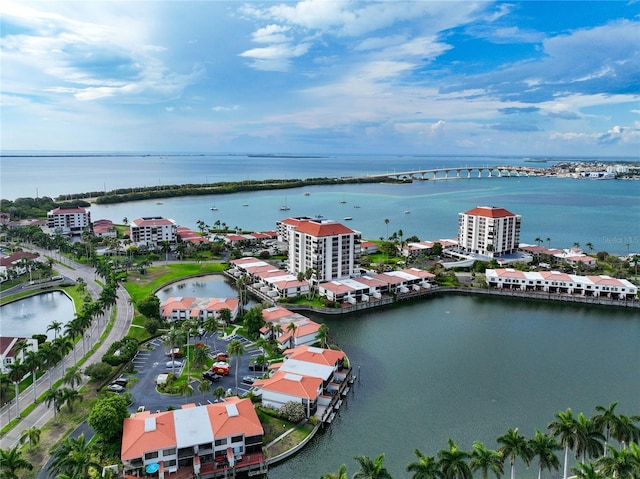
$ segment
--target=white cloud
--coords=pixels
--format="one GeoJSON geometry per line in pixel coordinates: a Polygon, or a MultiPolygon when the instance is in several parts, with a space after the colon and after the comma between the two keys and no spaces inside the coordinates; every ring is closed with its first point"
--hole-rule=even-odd
{"type": "Polygon", "coordinates": [[[253,60],[252,64],[256,69],[274,71],[287,71],[289,67],[291,59],[305,54],[311,45],[303,43],[298,45],[284,44],[270,45],[272,46],[251,49],[241,53],[241,57],[249,58],[253,60]]]}

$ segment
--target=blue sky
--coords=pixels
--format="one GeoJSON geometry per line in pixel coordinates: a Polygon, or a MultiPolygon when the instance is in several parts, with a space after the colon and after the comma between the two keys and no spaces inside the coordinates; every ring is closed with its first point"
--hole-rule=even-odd
{"type": "Polygon", "coordinates": [[[634,1],[568,2],[381,1],[313,0],[279,2],[235,1],[5,1],[0,2],[1,68],[1,144],[3,150],[31,150],[406,154],[606,156],[640,156],[640,3],[634,1]]]}

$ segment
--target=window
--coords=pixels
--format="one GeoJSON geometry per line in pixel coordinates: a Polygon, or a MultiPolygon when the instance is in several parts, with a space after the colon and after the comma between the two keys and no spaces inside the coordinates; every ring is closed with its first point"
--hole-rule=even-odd
{"type": "Polygon", "coordinates": [[[153,459],[158,458],[158,451],[154,451],[154,452],[145,453],[145,460],[153,459]]]}
{"type": "Polygon", "coordinates": [[[222,438],[224,439],[216,439],[215,442],[215,446],[219,446],[226,445],[227,443],[227,438],[222,438]]]}
{"type": "Polygon", "coordinates": [[[162,452],[162,456],[168,456],[175,455],[176,453],[176,448],[167,448],[169,449],[164,449],[162,452]]]}
{"type": "Polygon", "coordinates": [[[238,442],[243,442],[243,436],[241,435],[237,436],[233,436],[231,439],[232,444],[233,443],[238,442]]]}

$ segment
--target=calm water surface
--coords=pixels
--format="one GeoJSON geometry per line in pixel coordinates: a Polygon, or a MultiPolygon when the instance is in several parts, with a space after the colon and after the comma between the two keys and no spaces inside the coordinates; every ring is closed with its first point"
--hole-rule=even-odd
{"type": "Polygon", "coordinates": [[[7,304],[0,307],[0,334],[4,336],[26,337],[30,338],[34,334],[46,334],[50,340],[55,336],[53,331],[46,332],[46,327],[54,321],[60,322],[64,325],[69,321],[73,319],[75,314],[73,302],[67,295],[58,291],[35,295],[7,304]]]}

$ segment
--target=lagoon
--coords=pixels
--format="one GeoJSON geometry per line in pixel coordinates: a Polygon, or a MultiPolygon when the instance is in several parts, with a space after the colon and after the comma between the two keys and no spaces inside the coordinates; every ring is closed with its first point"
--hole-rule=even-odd
{"type": "Polygon", "coordinates": [[[55,321],[65,324],[73,319],[75,314],[73,301],[67,295],[60,291],[53,291],[32,296],[9,303],[0,307],[0,332],[2,336],[25,337],[29,338],[36,334],[46,334],[49,340],[53,339],[54,331],[46,331],[48,325],[55,321]]]}

